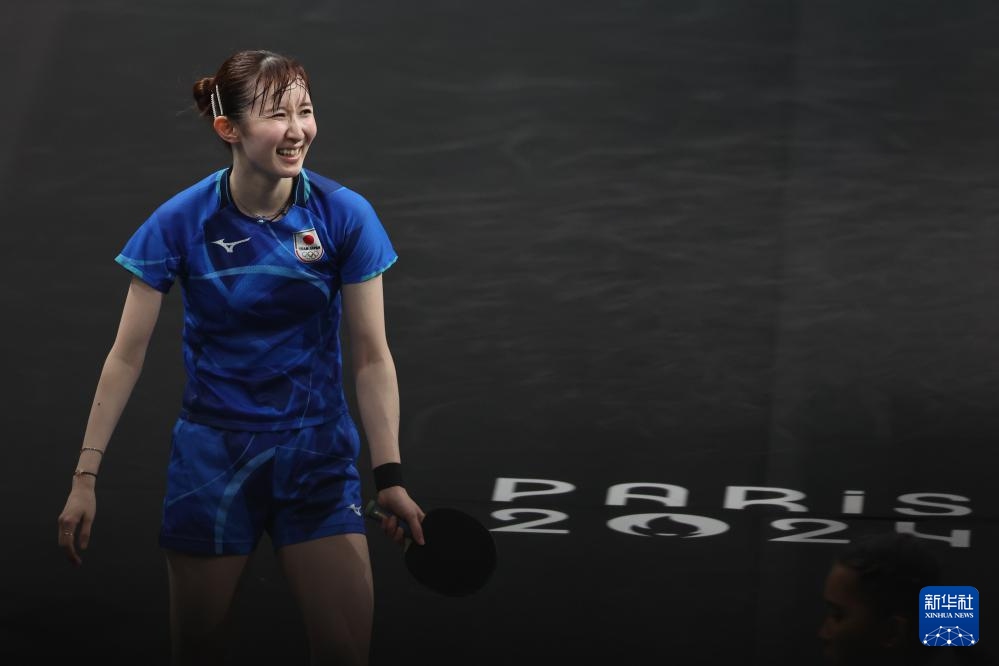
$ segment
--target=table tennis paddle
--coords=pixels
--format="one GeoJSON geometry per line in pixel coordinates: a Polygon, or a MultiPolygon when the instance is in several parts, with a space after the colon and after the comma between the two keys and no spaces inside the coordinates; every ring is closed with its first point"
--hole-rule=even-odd
{"type": "MultiPolygon", "coordinates": [[[[465,596],[480,590],[491,577],[496,565],[496,550],[492,535],[477,519],[457,509],[445,507],[429,509],[421,523],[425,542],[422,546],[413,541],[409,525],[400,519],[399,524],[407,538],[404,557],[407,568],[412,576],[423,585],[446,596],[465,596]]],[[[365,513],[368,518],[378,522],[391,514],[372,499],[367,505],[365,513]]]]}

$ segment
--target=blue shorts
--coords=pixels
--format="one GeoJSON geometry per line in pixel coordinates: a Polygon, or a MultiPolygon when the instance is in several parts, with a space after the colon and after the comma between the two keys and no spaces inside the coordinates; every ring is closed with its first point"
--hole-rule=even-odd
{"type": "Polygon", "coordinates": [[[348,411],[332,421],[309,428],[271,432],[255,432],[223,430],[179,419],[174,429],[159,543],[163,548],[194,554],[249,554],[254,550],[264,529],[270,535],[274,548],[337,534],[364,533],[361,486],[356,463],[360,445],[360,438],[348,411]]]}

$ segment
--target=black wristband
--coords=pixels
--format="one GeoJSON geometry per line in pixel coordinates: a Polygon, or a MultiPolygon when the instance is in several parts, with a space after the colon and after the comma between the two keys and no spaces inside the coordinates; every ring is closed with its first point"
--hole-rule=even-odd
{"type": "Polygon", "coordinates": [[[396,486],[404,486],[403,478],[401,470],[401,463],[395,462],[388,462],[380,465],[372,469],[376,490],[380,491],[389,487],[396,486]]]}

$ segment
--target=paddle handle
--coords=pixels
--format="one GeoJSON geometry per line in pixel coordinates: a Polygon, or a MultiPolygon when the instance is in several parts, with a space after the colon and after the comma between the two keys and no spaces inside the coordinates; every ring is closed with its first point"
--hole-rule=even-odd
{"type": "MultiPolygon", "coordinates": [[[[376,500],[372,499],[368,503],[365,510],[365,516],[375,522],[381,523],[382,519],[393,515],[378,504],[376,500]]],[[[403,531],[406,538],[412,540],[412,532],[407,522],[402,519],[397,517],[398,525],[403,531]]]]}

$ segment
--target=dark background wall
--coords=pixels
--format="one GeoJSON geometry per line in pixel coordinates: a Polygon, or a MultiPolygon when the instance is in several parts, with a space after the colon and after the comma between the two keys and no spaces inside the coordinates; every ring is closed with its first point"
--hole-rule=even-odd
{"type": "MultiPolygon", "coordinates": [[[[554,664],[593,659],[618,663],[815,663],[824,573],[845,544],[873,531],[916,529],[946,565],[950,584],[977,586],[987,605],[996,586],[997,507],[993,493],[999,413],[997,188],[999,16],[992,2],[729,0],[677,2],[239,2],[45,2],[3,8],[0,186],[7,232],[1,246],[6,445],[0,494],[5,543],[0,581],[0,650],[22,659],[82,654],[101,663],[166,663],[166,572],[156,542],[169,434],[182,388],[180,298],[169,297],[141,380],[102,466],[94,540],[83,569],[72,570],[56,547],[56,528],[100,367],[114,335],[128,279],[112,260],[134,228],[164,199],[225,163],[227,155],[190,108],[190,85],[238,48],[270,48],[300,57],[312,75],[320,132],[308,166],[361,192],[374,203],[402,259],[386,276],[387,323],[403,392],[402,446],[412,493],[426,507],[456,505],[495,527],[500,566],[487,589],[465,600],[439,598],[408,579],[398,550],[375,532],[370,541],[376,580],[375,664],[554,664]],[[615,530],[622,516],[664,513],[697,515],[726,523],[725,533],[694,538],[695,527],[653,515],[628,534],[615,530]],[[572,484],[571,492],[504,499],[502,479],[541,479],[572,484]],[[772,503],[733,508],[738,486],[748,499],[793,498],[796,511],[772,503]],[[683,487],[686,500],[666,507],[650,483],[683,487]],[[615,502],[612,487],[631,483],[646,497],[615,502]]],[[[236,663],[305,663],[304,634],[268,544],[263,544],[241,599],[236,663]]],[[[981,634],[997,626],[986,611],[981,634]]]]}

